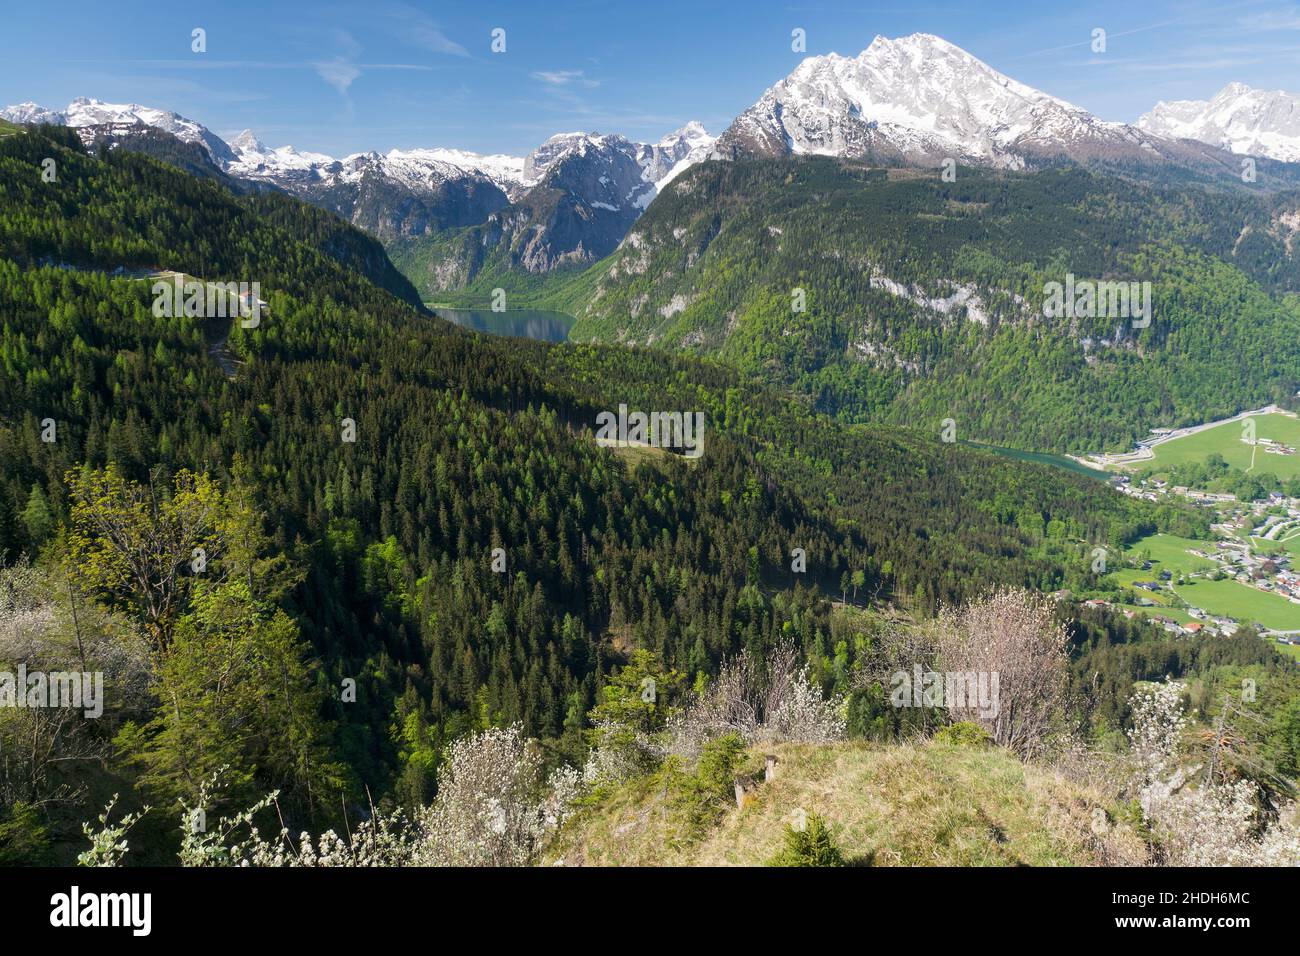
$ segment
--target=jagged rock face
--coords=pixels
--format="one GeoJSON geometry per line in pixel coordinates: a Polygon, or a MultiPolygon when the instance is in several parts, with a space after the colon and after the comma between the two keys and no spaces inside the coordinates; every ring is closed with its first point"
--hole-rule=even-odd
{"type": "Polygon", "coordinates": [[[301,195],[313,203],[330,209],[383,242],[481,223],[491,213],[506,206],[509,201],[502,191],[486,180],[465,176],[444,180],[418,192],[402,188],[377,171],[370,170],[353,179],[302,189],[301,195]]]}
{"type": "Polygon", "coordinates": [[[1235,153],[1262,156],[1285,162],[1300,162],[1300,97],[1286,92],[1257,90],[1240,83],[1231,83],[1208,101],[1193,100],[1161,102],[1137,121],[1140,128],[1165,137],[1197,140],[1235,153]]]}
{"type": "Polygon", "coordinates": [[[643,177],[654,182],[657,191],[661,191],[671,180],[695,163],[707,158],[711,151],[715,140],[700,123],[693,121],[666,136],[656,144],[640,144],[637,159],[644,169],[643,177]]]}
{"type": "Polygon", "coordinates": [[[614,251],[657,192],[656,177],[664,182],[698,159],[713,140],[695,123],[653,145],[633,143],[620,136],[592,134],[562,134],[552,138],[527,157],[523,168],[524,182],[536,181],[517,202],[489,216],[487,221],[442,247],[431,267],[431,285],[442,290],[470,283],[489,259],[503,260],[511,267],[539,274],[563,265],[582,265],[596,261],[614,251]]]}
{"type": "Polygon", "coordinates": [[[509,204],[507,194],[492,180],[478,171],[467,171],[426,151],[393,151],[388,154],[368,153],[356,154],[340,161],[321,154],[299,152],[290,146],[270,151],[246,131],[231,144],[239,156],[231,171],[247,179],[269,183],[334,212],[385,242],[483,222],[489,214],[509,204]]]}
{"type": "Polygon", "coordinates": [[[575,201],[604,212],[623,214],[617,217],[630,223],[656,194],[653,182],[645,178],[646,170],[637,160],[638,146],[621,137],[602,136],[587,138],[582,145],[549,162],[538,184],[542,188],[562,191],[575,201]]]}
{"type": "Polygon", "coordinates": [[[613,251],[655,193],[654,185],[642,178],[643,170],[634,157],[633,146],[620,138],[621,142],[596,144],[595,148],[573,150],[558,159],[552,158],[541,181],[507,212],[492,217],[478,230],[481,240],[478,244],[489,252],[503,244],[508,249],[511,265],[534,273],[549,271],[558,265],[592,262],[613,251]]]}

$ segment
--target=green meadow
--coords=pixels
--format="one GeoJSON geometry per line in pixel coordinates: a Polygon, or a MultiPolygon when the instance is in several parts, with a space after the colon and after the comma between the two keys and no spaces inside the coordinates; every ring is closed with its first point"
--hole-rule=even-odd
{"type": "Polygon", "coordinates": [[[1175,588],[1176,593],[1191,606],[1198,607],[1212,614],[1229,617],[1248,623],[1258,622],[1266,627],[1282,630],[1300,629],[1300,606],[1277,594],[1263,591],[1232,579],[1213,581],[1199,579],[1175,588]]]}
{"type": "MultiPolygon", "coordinates": [[[[1232,579],[1213,581],[1197,578],[1174,588],[1174,592],[1188,604],[1213,614],[1282,630],[1300,629],[1300,606],[1277,594],[1263,591],[1232,579]]],[[[1145,557],[1153,563],[1150,570],[1123,568],[1113,572],[1117,583],[1131,587],[1135,581],[1158,580],[1159,571],[1167,570],[1176,575],[1208,570],[1217,566],[1216,562],[1190,554],[1189,550],[1211,548],[1213,543],[1157,533],[1139,540],[1126,550],[1126,556],[1135,560],[1145,557]]],[[[1163,614],[1184,623],[1192,619],[1184,613],[1164,607],[1138,608],[1148,614],[1163,614]]],[[[1135,593],[1150,598],[1162,606],[1170,600],[1169,590],[1153,592],[1135,589],[1135,593]]]]}
{"type": "Polygon", "coordinates": [[[1203,463],[1212,453],[1217,453],[1230,465],[1239,469],[1272,474],[1284,479],[1300,474],[1300,453],[1292,455],[1278,455],[1265,452],[1263,446],[1246,444],[1242,440],[1245,421],[1254,421],[1257,438],[1268,438],[1300,449],[1300,419],[1279,413],[1254,416],[1246,420],[1230,422],[1158,445],[1153,448],[1154,460],[1143,465],[1159,468],[1189,463],[1203,463]]]}
{"type": "Polygon", "coordinates": [[[1285,552],[1294,557],[1300,557],[1300,523],[1295,523],[1293,519],[1287,518],[1282,529],[1273,540],[1257,536],[1250,536],[1251,547],[1257,554],[1268,555],[1285,552]]]}
{"type": "Polygon", "coordinates": [[[1125,551],[1126,555],[1134,559],[1145,557],[1154,563],[1150,571],[1140,571],[1134,580],[1153,580],[1160,570],[1168,570],[1176,574],[1180,572],[1187,573],[1212,569],[1217,566],[1216,562],[1190,554],[1189,549],[1205,550],[1214,546],[1212,542],[1202,541],[1166,534],[1154,534],[1138,540],[1125,551]]]}

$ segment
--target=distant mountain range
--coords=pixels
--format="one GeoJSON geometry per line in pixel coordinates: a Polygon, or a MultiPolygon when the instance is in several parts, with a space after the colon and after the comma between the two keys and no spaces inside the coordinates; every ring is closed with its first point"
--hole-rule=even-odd
{"type": "Polygon", "coordinates": [[[0,118],[23,124],[50,123],[82,129],[85,142],[124,135],[134,127],[147,126],[203,148],[216,168],[234,178],[276,187],[333,210],[385,240],[415,236],[447,228],[481,223],[493,212],[522,199],[554,171],[566,181],[585,185],[579,198],[595,210],[620,211],[625,207],[640,213],[661,187],[691,164],[707,156],[714,140],[697,121],[690,123],[653,144],[634,142],[621,136],[579,132],[554,135],[527,156],[483,155],[458,149],[438,148],[355,153],[341,159],[288,146],[268,148],[248,129],[228,143],[199,123],[170,111],[133,104],[112,104],[80,97],[63,110],[52,110],[30,102],[0,109],[0,118]]]}
{"type": "Polygon", "coordinates": [[[649,204],[676,177],[698,161],[819,155],[889,166],[935,167],[949,160],[968,165],[1021,169],[1075,162],[1154,180],[1192,179],[1234,185],[1240,178],[1239,152],[1261,156],[1264,181],[1300,182],[1300,155],[1300,98],[1231,84],[1210,101],[1161,102],[1136,125],[1104,121],[1081,108],[1015,81],[938,36],[917,34],[896,39],[877,37],[859,56],[811,56],[737,117],[717,140],[695,121],[653,143],[635,142],[617,134],[557,133],[526,156],[484,155],[446,147],[356,153],[340,159],[287,146],[268,148],[248,129],[228,142],[193,120],[159,108],[78,98],[61,111],[26,102],[0,110],[0,117],[16,123],[48,122],[78,127],[85,142],[158,150],[156,139],[138,135],[144,126],[201,148],[219,174],[250,186],[283,190],[335,212],[387,243],[414,244],[425,291],[462,287],[472,282],[487,263],[537,274],[564,264],[587,264],[612,253],[649,204]]]}
{"type": "Polygon", "coordinates": [[[229,144],[200,124],[171,111],[134,104],[122,105],[105,103],[97,99],[80,97],[73,100],[65,110],[51,110],[31,102],[10,106],[0,110],[0,117],[19,124],[35,124],[46,123],[77,128],[117,125],[142,125],[159,129],[185,142],[196,143],[204,147],[215,164],[222,167],[234,160],[235,156],[229,144]]]}
{"type": "Polygon", "coordinates": [[[960,48],[936,36],[920,33],[893,40],[879,36],[856,58],[833,54],[808,58],[733,121],[716,143],[716,153],[724,158],[767,157],[813,154],[862,160],[883,165],[937,166],[948,160],[965,164],[1021,169],[1071,161],[1167,178],[1174,172],[1206,179],[1239,175],[1240,170],[1219,141],[1186,135],[1182,138],[1118,122],[1103,121],[1086,110],[1011,79],[960,48]]]}

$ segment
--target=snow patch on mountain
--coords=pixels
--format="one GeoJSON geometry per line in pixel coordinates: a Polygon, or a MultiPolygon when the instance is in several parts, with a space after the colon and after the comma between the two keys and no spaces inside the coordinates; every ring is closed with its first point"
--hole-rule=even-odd
{"type": "Polygon", "coordinates": [[[524,171],[525,158],[502,154],[480,154],[463,150],[447,148],[431,148],[417,151],[434,161],[445,163],[490,179],[509,195],[524,186],[524,171]]]}
{"type": "Polygon", "coordinates": [[[61,111],[50,110],[33,102],[25,102],[20,104],[13,105],[0,109],[0,119],[19,124],[36,124],[47,123],[57,125],[67,125],[67,114],[61,111]]]}
{"type": "Polygon", "coordinates": [[[227,172],[244,178],[276,182],[287,179],[299,183],[306,181],[317,181],[324,178],[321,171],[337,166],[338,161],[324,154],[298,151],[291,146],[270,149],[258,140],[250,130],[246,130],[229,143],[235,158],[227,165],[227,172]]]}

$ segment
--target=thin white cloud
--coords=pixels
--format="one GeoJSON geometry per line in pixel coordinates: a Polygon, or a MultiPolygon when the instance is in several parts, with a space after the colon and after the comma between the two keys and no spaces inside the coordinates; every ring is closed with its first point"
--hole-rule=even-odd
{"type": "Polygon", "coordinates": [[[1241,16],[1235,20],[1241,30],[1248,33],[1263,32],[1271,33],[1279,31],[1300,30],[1300,5],[1288,7],[1241,16]]]}
{"type": "Polygon", "coordinates": [[[1212,71],[1235,69],[1268,61],[1263,57],[1224,57],[1213,59],[1200,59],[1196,58],[1157,60],[1125,59],[1101,57],[1059,63],[1062,68],[1096,69],[1119,72],[1156,73],[1212,71]]]}
{"type": "Polygon", "coordinates": [[[313,67],[319,76],[346,98],[350,87],[354,80],[361,75],[361,68],[354,62],[362,50],[361,45],[352,34],[345,30],[335,29],[333,33],[336,46],[340,48],[341,52],[329,60],[313,62],[313,67]]]}
{"type": "MultiPolygon", "coordinates": [[[[186,59],[145,59],[131,58],[117,59],[95,58],[69,59],[61,62],[85,63],[148,67],[173,67],[197,70],[215,69],[254,70],[294,70],[309,67],[314,69],[318,61],[279,60],[273,61],[234,60],[211,60],[203,58],[193,57],[186,59]]],[[[399,70],[430,71],[436,68],[428,63],[383,63],[355,62],[355,66],[362,70],[399,70]]],[[[346,62],[352,62],[346,58],[339,57],[346,62]]],[[[43,60],[34,60],[30,62],[46,62],[43,60]]]]}
{"type": "Polygon", "coordinates": [[[342,95],[346,96],[350,86],[355,79],[361,75],[361,71],[357,65],[340,56],[328,61],[317,62],[312,65],[319,76],[327,83],[332,86],[342,95]]]}
{"type": "Polygon", "coordinates": [[[341,48],[341,55],[349,59],[354,59],[360,55],[362,49],[361,45],[349,31],[342,29],[334,29],[332,32],[337,46],[341,48]]]}
{"type": "MultiPolygon", "coordinates": [[[[1237,12],[1240,5],[1239,1],[1233,4],[1188,10],[1175,17],[1157,22],[1124,30],[1107,30],[1107,40],[1127,37],[1182,24],[1189,28],[1210,25],[1218,29],[1224,20],[1219,15],[1228,11],[1237,12]]],[[[1091,34],[1088,30],[1089,36],[1079,41],[1027,52],[1009,59],[1013,61],[1092,45],[1091,34]]]]}
{"type": "Polygon", "coordinates": [[[435,53],[452,55],[462,57],[469,57],[469,53],[464,47],[448,38],[438,29],[431,24],[415,25],[407,35],[418,45],[435,53]]]}
{"type": "Polygon", "coordinates": [[[433,19],[423,12],[408,4],[394,3],[383,6],[379,12],[388,17],[395,27],[394,36],[433,53],[469,58],[470,54],[462,45],[450,39],[433,19]]]}
{"type": "Polygon", "coordinates": [[[583,70],[557,70],[555,71],[537,71],[530,73],[531,77],[553,87],[578,86],[594,88],[600,85],[600,81],[587,78],[583,70]]]}

